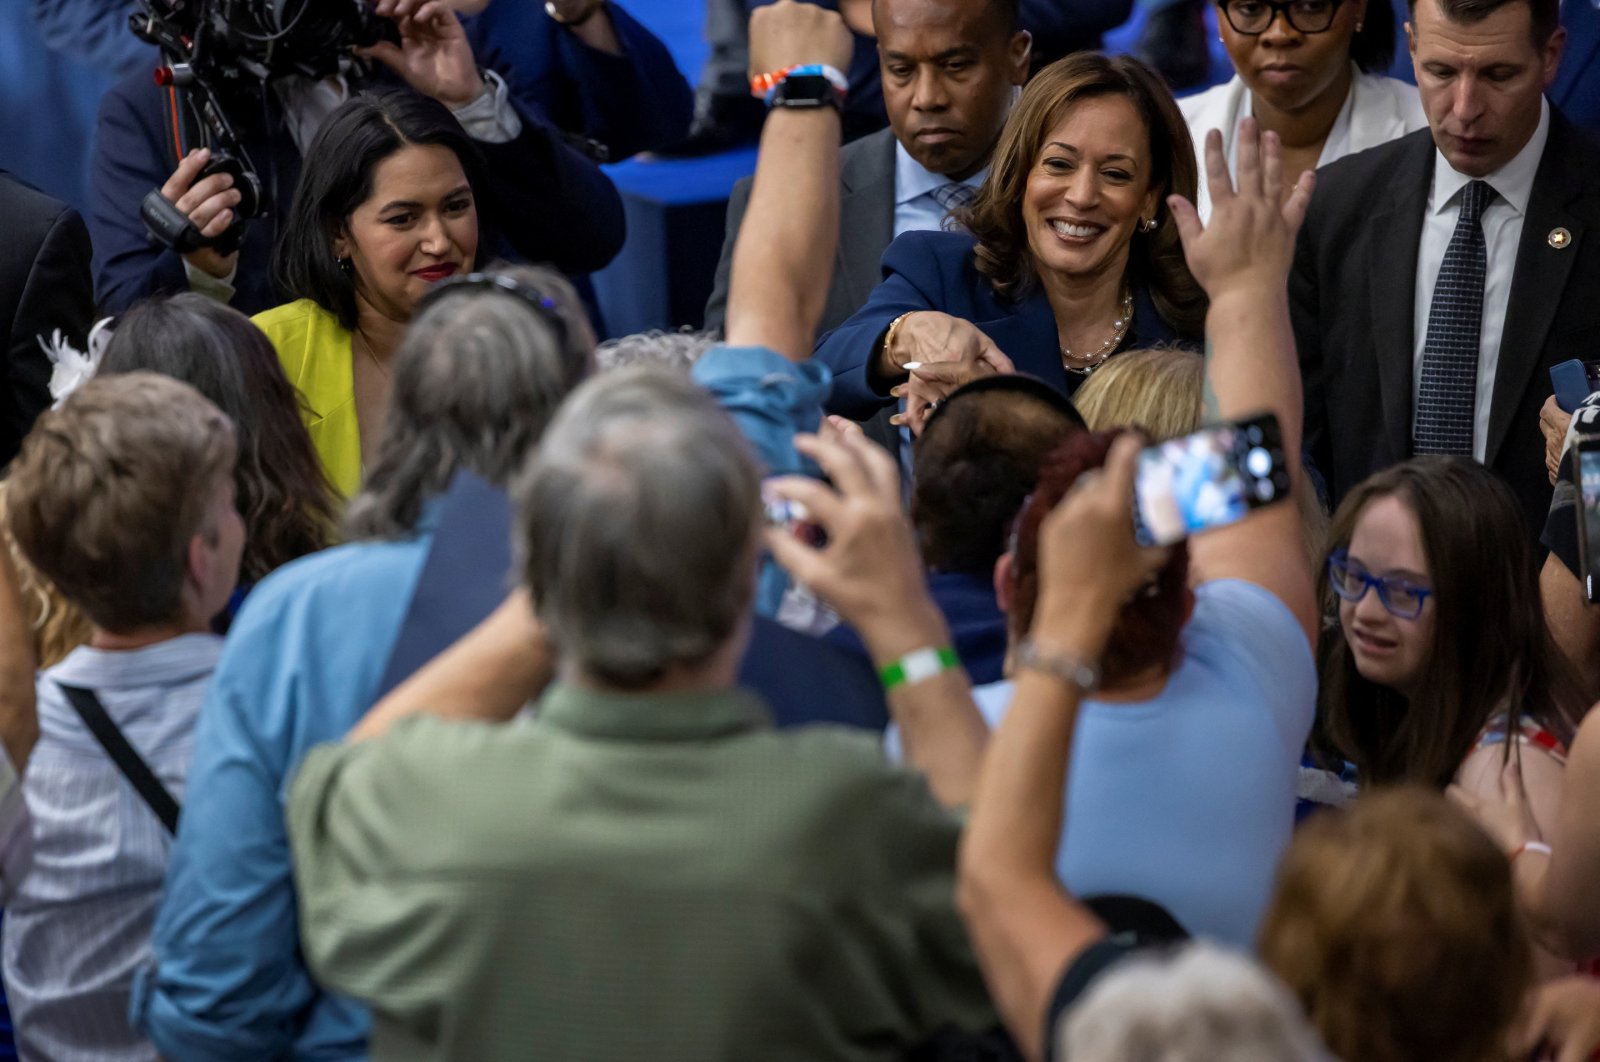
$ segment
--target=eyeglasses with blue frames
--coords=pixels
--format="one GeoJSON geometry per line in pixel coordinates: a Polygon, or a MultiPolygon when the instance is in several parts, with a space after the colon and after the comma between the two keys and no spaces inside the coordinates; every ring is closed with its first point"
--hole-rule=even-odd
{"type": "Polygon", "coordinates": [[[1311,34],[1325,32],[1330,28],[1334,15],[1342,0],[1233,0],[1218,0],[1218,4],[1231,27],[1240,34],[1253,36],[1266,33],[1279,12],[1283,15],[1289,26],[1300,33],[1311,34]]]}
{"type": "Polygon", "coordinates": [[[1399,576],[1375,576],[1350,559],[1345,549],[1334,551],[1328,558],[1328,572],[1331,586],[1339,597],[1352,603],[1359,602],[1370,588],[1376,590],[1382,605],[1391,614],[1401,619],[1414,620],[1422,613],[1427,598],[1433,594],[1433,589],[1399,576]]]}

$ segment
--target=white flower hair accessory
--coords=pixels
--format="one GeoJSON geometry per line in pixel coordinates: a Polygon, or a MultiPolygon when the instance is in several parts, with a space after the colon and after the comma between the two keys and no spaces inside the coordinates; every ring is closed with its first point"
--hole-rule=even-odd
{"type": "Polygon", "coordinates": [[[49,386],[54,408],[59,408],[67,397],[94,375],[102,361],[113,332],[115,318],[107,317],[97,322],[90,331],[86,343],[87,351],[80,351],[71,344],[59,329],[53,331],[48,340],[42,334],[37,341],[54,366],[49,386]]]}

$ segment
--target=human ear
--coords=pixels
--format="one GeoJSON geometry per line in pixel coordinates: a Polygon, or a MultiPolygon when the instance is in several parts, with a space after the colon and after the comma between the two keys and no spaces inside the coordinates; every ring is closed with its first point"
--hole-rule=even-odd
{"type": "Polygon", "coordinates": [[[998,609],[1004,614],[1010,615],[1013,605],[1014,590],[1011,577],[1013,561],[1012,553],[1001,554],[996,561],[992,577],[998,609]]]}
{"type": "Polygon", "coordinates": [[[1011,64],[1011,84],[1019,86],[1024,85],[1028,79],[1032,57],[1032,34],[1026,30],[1019,30],[1012,38],[1009,45],[1009,57],[1011,64]]]}

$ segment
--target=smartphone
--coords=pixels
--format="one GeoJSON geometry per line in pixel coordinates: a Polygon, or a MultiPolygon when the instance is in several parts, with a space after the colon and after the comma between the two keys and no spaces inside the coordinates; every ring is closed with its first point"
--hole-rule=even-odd
{"type": "Polygon", "coordinates": [[[1592,394],[1600,390],[1600,361],[1584,361],[1577,358],[1555,365],[1550,370],[1553,392],[1561,409],[1569,413],[1575,411],[1580,404],[1592,394]]]}
{"type": "Polygon", "coordinates": [[[1140,455],[1136,476],[1134,510],[1135,534],[1141,544],[1149,546],[1171,545],[1189,536],[1238,521],[1254,509],[1286,499],[1290,492],[1289,467],[1278,420],[1269,413],[1243,420],[1205,428],[1193,434],[1146,448],[1140,455]]]}
{"type": "Polygon", "coordinates": [[[1581,576],[1587,600],[1591,602],[1600,601],[1600,436],[1586,435],[1578,437],[1574,444],[1573,472],[1577,488],[1577,535],[1579,544],[1581,576]]]}

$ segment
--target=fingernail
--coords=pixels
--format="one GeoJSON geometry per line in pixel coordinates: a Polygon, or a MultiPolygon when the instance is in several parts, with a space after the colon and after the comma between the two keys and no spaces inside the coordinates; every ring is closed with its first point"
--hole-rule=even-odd
{"type": "Polygon", "coordinates": [[[895,414],[890,417],[890,424],[896,426],[902,426],[906,423],[906,419],[905,415],[899,414],[895,414]]]}
{"type": "Polygon", "coordinates": [[[913,361],[904,363],[902,367],[908,371],[919,369],[922,367],[922,363],[913,361]]]}

